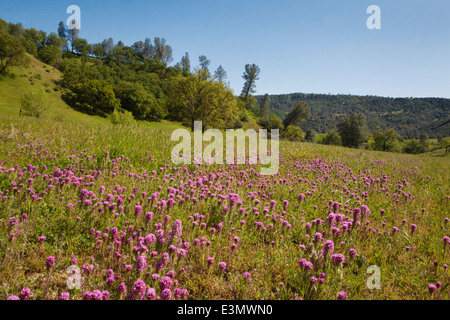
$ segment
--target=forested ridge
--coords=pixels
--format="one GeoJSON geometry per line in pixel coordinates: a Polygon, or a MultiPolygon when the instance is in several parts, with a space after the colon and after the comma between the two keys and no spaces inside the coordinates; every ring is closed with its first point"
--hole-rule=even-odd
{"type": "MultiPolygon", "coordinates": [[[[283,120],[296,102],[302,100],[307,102],[311,111],[311,115],[309,119],[300,125],[303,131],[314,130],[320,133],[324,133],[332,129],[336,129],[339,117],[345,114],[362,113],[366,116],[368,128],[372,132],[382,129],[393,128],[401,135],[408,138],[418,137],[422,133],[434,138],[450,136],[450,99],[438,98],[395,98],[372,96],[316,94],[294,93],[292,94],[270,95],[270,110],[283,120]]],[[[256,96],[258,104],[262,103],[264,96],[256,96]]]]}

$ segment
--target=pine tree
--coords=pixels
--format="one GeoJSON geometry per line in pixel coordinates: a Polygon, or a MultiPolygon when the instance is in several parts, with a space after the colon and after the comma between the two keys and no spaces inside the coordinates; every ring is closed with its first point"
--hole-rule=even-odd
{"type": "Polygon", "coordinates": [[[290,112],[286,117],[283,122],[283,123],[286,128],[290,125],[298,125],[303,122],[310,117],[310,110],[308,104],[304,101],[298,101],[293,107],[290,112]]]}
{"type": "Polygon", "coordinates": [[[217,80],[218,81],[224,83],[225,79],[227,78],[227,74],[222,65],[220,65],[215,72],[214,75],[217,80]]]}
{"type": "Polygon", "coordinates": [[[271,99],[270,101],[270,96],[266,93],[264,97],[264,99],[261,105],[260,110],[260,114],[262,119],[267,119],[269,111],[270,105],[271,99]]]}
{"type": "Polygon", "coordinates": [[[191,66],[190,65],[190,60],[188,52],[186,52],[184,56],[181,59],[181,67],[184,75],[187,75],[190,71],[191,66]]]}

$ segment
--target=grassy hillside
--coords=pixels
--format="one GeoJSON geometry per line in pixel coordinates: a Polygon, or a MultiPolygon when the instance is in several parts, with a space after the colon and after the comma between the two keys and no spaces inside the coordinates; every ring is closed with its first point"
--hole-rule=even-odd
{"type": "Polygon", "coordinates": [[[61,92],[58,91],[56,81],[60,79],[61,73],[53,67],[45,64],[30,55],[28,55],[31,60],[31,66],[28,68],[15,68],[12,72],[12,76],[0,76],[0,111],[5,114],[19,115],[20,101],[24,93],[31,91],[46,90],[49,100],[49,108],[47,116],[45,117],[61,121],[90,122],[94,123],[106,121],[99,117],[92,117],[73,110],[61,99],[61,92]]]}
{"type": "MultiPolygon", "coordinates": [[[[336,128],[339,116],[355,112],[362,113],[366,116],[369,129],[374,132],[379,129],[394,128],[403,136],[408,138],[417,137],[423,133],[427,134],[431,137],[440,137],[450,136],[450,99],[430,98],[390,98],[370,96],[336,95],[294,93],[282,95],[272,95],[270,109],[283,120],[296,101],[303,100],[309,104],[311,111],[311,117],[300,127],[305,131],[310,129],[320,133],[336,128]]],[[[257,96],[258,102],[262,103],[263,96],[257,96]]]]}
{"type": "MultiPolygon", "coordinates": [[[[67,122],[89,124],[109,123],[108,119],[93,115],[88,115],[77,111],[68,106],[61,98],[62,93],[56,82],[61,78],[61,72],[55,68],[40,61],[31,55],[28,55],[31,61],[30,67],[26,68],[14,68],[9,76],[0,76],[0,113],[3,115],[19,115],[21,97],[27,92],[41,90],[45,90],[49,103],[49,107],[48,111],[43,118],[54,120],[60,122],[67,122]]],[[[173,129],[182,127],[177,123],[162,120],[161,122],[153,122],[139,121],[138,124],[150,128],[160,128],[173,129]]]]}

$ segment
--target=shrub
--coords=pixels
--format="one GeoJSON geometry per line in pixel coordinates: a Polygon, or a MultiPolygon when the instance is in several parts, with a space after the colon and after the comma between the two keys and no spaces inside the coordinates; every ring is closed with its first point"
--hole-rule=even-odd
{"type": "Polygon", "coordinates": [[[120,124],[121,125],[129,125],[133,123],[134,122],[134,118],[131,112],[125,110],[122,112],[115,109],[111,115],[110,114],[110,119],[113,124],[116,125],[120,124]]]}
{"type": "Polygon", "coordinates": [[[35,117],[40,118],[45,114],[49,107],[49,103],[47,95],[44,91],[31,91],[24,94],[21,100],[20,114],[22,115],[35,117]]]}
{"type": "Polygon", "coordinates": [[[301,141],[305,136],[304,132],[299,127],[291,125],[290,125],[284,130],[282,135],[284,139],[287,139],[291,141],[301,141]]]}
{"type": "Polygon", "coordinates": [[[315,131],[311,130],[307,130],[305,136],[305,140],[309,142],[316,142],[316,135],[315,131]]]}
{"type": "Polygon", "coordinates": [[[331,130],[327,132],[326,136],[322,139],[322,143],[328,145],[342,145],[342,141],[341,137],[337,131],[335,130],[331,130]]]}

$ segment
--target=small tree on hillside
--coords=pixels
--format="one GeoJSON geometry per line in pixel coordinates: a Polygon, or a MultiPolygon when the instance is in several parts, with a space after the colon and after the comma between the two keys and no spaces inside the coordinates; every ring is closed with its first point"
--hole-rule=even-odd
{"type": "Polygon", "coordinates": [[[31,91],[24,94],[21,99],[20,115],[29,116],[37,118],[41,118],[49,108],[49,103],[48,98],[45,91],[31,91]]]}
{"type": "Polygon", "coordinates": [[[110,119],[113,124],[116,125],[130,125],[134,123],[134,118],[131,112],[125,110],[122,112],[115,109],[111,115],[110,114],[110,119]]]}

